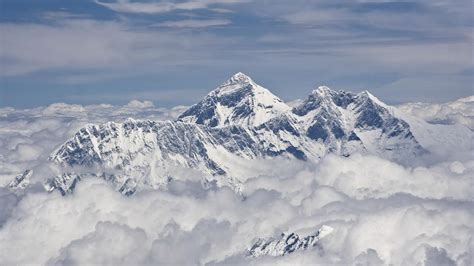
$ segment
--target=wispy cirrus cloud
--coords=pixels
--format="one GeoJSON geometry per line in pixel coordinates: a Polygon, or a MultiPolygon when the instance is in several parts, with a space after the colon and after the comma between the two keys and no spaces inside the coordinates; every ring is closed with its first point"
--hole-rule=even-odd
{"type": "Polygon", "coordinates": [[[159,38],[153,40],[141,33],[128,32],[122,25],[112,22],[101,22],[89,20],[67,20],[58,25],[32,24],[0,24],[0,31],[8,37],[3,41],[0,58],[9,64],[3,64],[3,75],[7,76],[24,74],[49,69],[64,69],[69,67],[80,68],[91,68],[111,67],[131,63],[135,60],[127,55],[133,46],[145,41],[159,42],[159,38]]]}
{"type": "MultiPolygon", "coordinates": [[[[205,9],[212,5],[232,4],[248,2],[250,0],[197,0],[185,1],[176,3],[176,2],[167,0],[163,1],[149,2],[132,2],[128,0],[119,0],[116,2],[109,3],[96,0],[96,3],[108,8],[117,12],[130,13],[137,13],[152,14],[170,12],[176,10],[188,10],[205,9]]],[[[214,9],[214,11],[219,11],[219,9],[214,9]]]]}
{"type": "Polygon", "coordinates": [[[77,14],[64,11],[47,11],[42,14],[42,18],[47,19],[45,20],[55,21],[67,19],[88,19],[92,18],[88,15],[86,14],[77,14]]]}
{"type": "MultiPolygon", "coordinates": [[[[197,34],[179,34],[168,31],[158,31],[148,28],[135,31],[128,23],[113,21],[101,21],[85,19],[67,19],[53,25],[26,23],[28,24],[10,23],[0,24],[0,32],[9,38],[2,39],[2,49],[0,49],[0,60],[2,64],[2,76],[17,76],[47,70],[83,70],[100,69],[109,71],[118,70],[132,66],[156,65],[169,63],[178,64],[188,64],[192,61],[197,60],[205,61],[210,52],[209,48],[220,46],[226,38],[219,38],[205,33],[197,34]],[[200,49],[199,56],[196,59],[196,53],[200,49]],[[189,49],[192,42],[193,50],[189,49]]],[[[169,27],[201,27],[224,24],[229,22],[224,20],[201,21],[185,20],[162,25],[169,27]]]]}
{"type": "Polygon", "coordinates": [[[168,21],[155,24],[153,26],[163,27],[176,28],[200,28],[218,26],[222,26],[231,24],[231,21],[226,19],[211,19],[207,20],[189,19],[185,19],[187,20],[168,21]]]}

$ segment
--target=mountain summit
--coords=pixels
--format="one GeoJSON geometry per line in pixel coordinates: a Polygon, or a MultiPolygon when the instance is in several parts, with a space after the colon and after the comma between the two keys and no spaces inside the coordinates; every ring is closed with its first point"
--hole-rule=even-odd
{"type": "Polygon", "coordinates": [[[211,127],[223,127],[231,125],[236,125],[248,127],[254,127],[260,125],[290,109],[284,102],[268,90],[257,84],[248,76],[240,72],[238,72],[217,88],[209,93],[203,100],[191,107],[179,116],[178,120],[185,122],[205,125],[211,127]]]}
{"type": "Polygon", "coordinates": [[[50,160],[68,169],[75,167],[90,169],[90,173],[81,174],[66,172],[50,179],[46,186],[49,191],[57,189],[64,194],[70,193],[81,178],[93,176],[109,180],[122,194],[131,195],[138,189],[156,188],[164,186],[175,177],[175,169],[193,169],[202,173],[202,184],[209,185],[228,186],[238,192],[242,192],[242,184],[247,178],[261,174],[246,167],[250,160],[277,157],[296,158],[302,160],[318,160],[329,153],[347,156],[356,153],[373,154],[396,161],[408,161],[425,151],[414,137],[408,123],[394,115],[393,107],[388,106],[366,91],[358,94],[342,91],[335,91],[323,86],[319,87],[297,106],[291,108],[268,90],[255,83],[251,78],[240,72],[233,76],[179,116],[176,121],[138,121],[130,119],[122,123],[110,122],[100,125],[89,125],[83,128],[51,154],[50,160]]]}
{"type": "Polygon", "coordinates": [[[238,72],[235,74],[222,84],[222,86],[226,86],[234,84],[246,84],[253,83],[253,80],[247,75],[241,72],[238,72]]]}

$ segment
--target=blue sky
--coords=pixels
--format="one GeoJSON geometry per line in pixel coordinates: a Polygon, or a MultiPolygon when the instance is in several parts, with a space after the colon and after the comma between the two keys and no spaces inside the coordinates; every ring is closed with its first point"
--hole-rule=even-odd
{"type": "Polygon", "coordinates": [[[132,99],[150,100],[159,106],[187,105],[195,102],[234,73],[241,70],[285,100],[303,98],[319,85],[355,91],[367,89],[386,102],[428,101],[441,102],[473,94],[473,9],[471,0],[446,1],[442,0],[395,1],[378,0],[338,1],[327,0],[295,1],[271,0],[184,0],[180,1],[82,0],[0,0],[0,106],[31,107],[58,102],[86,104],[108,103],[123,104],[132,99]]]}

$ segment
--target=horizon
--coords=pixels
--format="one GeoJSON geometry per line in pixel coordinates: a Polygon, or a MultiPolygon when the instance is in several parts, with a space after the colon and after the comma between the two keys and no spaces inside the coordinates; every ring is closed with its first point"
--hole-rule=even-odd
{"type": "MultiPolygon", "coordinates": [[[[324,84],[318,85],[308,91],[306,95],[302,97],[291,99],[285,99],[276,94],[274,94],[272,89],[255,81],[252,76],[248,75],[244,72],[238,71],[216,86],[212,89],[207,91],[200,97],[198,96],[194,102],[185,104],[159,104],[152,100],[148,100],[143,97],[131,97],[125,101],[115,102],[103,102],[99,100],[96,102],[85,102],[85,103],[73,101],[69,102],[67,101],[59,101],[31,106],[10,106],[8,105],[4,106],[0,105],[0,108],[12,108],[20,110],[46,107],[57,104],[77,105],[86,106],[91,106],[105,104],[109,104],[115,106],[127,106],[135,101],[144,102],[152,102],[152,107],[161,108],[169,108],[187,106],[192,106],[200,101],[211,92],[219,88],[223,84],[228,81],[233,77],[239,74],[242,74],[250,79],[257,84],[268,90],[287,104],[292,102],[304,100],[316,90],[322,86],[334,91],[343,91],[358,94],[366,91],[380,99],[376,94],[374,94],[369,90],[363,89],[355,91],[348,89],[333,88],[325,85],[324,84]]],[[[381,99],[384,103],[395,106],[403,104],[414,103],[446,103],[463,99],[474,96],[474,94],[465,96],[441,102],[418,101],[396,102],[392,102],[388,100],[381,99]]]]}
{"type": "Polygon", "coordinates": [[[236,71],[245,72],[286,101],[303,98],[315,87],[325,85],[331,88],[355,91],[368,90],[385,102],[392,104],[411,102],[445,102],[472,95],[474,82],[472,60],[472,2],[467,0],[461,2],[417,0],[408,2],[386,1],[341,1],[337,3],[328,0],[287,2],[283,1],[218,0],[206,1],[78,1],[71,3],[55,0],[38,3],[26,0],[16,1],[1,1],[4,12],[0,12],[1,54],[0,107],[27,108],[61,102],[84,105],[105,103],[117,105],[126,103],[133,99],[153,101],[157,106],[167,107],[192,104],[236,71]]]}

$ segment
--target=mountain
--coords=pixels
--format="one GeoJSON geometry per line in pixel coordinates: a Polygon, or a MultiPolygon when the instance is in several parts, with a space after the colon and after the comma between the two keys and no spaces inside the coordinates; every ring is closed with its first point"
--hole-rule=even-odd
{"type": "MultiPolygon", "coordinates": [[[[178,121],[136,121],[131,118],[122,123],[109,122],[101,125],[91,125],[84,127],[50,156],[50,160],[65,166],[84,166],[91,169],[98,168],[109,171],[108,175],[119,189],[126,183],[132,182],[154,188],[162,187],[173,178],[173,172],[178,168],[198,169],[206,176],[210,177],[220,185],[228,185],[238,190],[238,184],[230,178],[218,178],[227,174],[227,166],[223,163],[216,163],[217,157],[225,155],[251,159],[261,155],[254,138],[241,128],[233,126],[222,128],[209,128],[195,124],[178,121]]],[[[203,180],[205,183],[212,180],[203,180]]]]}
{"type": "Polygon", "coordinates": [[[329,151],[338,153],[347,156],[355,152],[367,152],[398,161],[408,158],[412,158],[425,152],[411,132],[409,124],[395,116],[391,108],[366,91],[356,94],[343,91],[336,92],[324,86],[322,86],[312,92],[305,101],[293,108],[292,112],[297,115],[300,122],[300,131],[305,133],[310,139],[324,142],[329,151]]]}
{"type": "Polygon", "coordinates": [[[9,188],[14,191],[18,190],[22,190],[26,188],[27,188],[30,183],[31,175],[32,177],[33,171],[31,170],[25,170],[23,173],[15,177],[9,184],[9,188]]]}
{"type": "Polygon", "coordinates": [[[319,240],[323,238],[332,233],[334,229],[329,226],[323,225],[315,234],[309,235],[305,237],[301,237],[295,233],[288,233],[286,232],[281,234],[280,238],[276,239],[275,238],[263,239],[262,238],[258,239],[248,251],[248,257],[273,256],[283,256],[288,255],[296,251],[306,250],[306,249],[314,247],[318,245],[319,240]]]}
{"type": "Polygon", "coordinates": [[[163,187],[174,178],[178,178],[175,173],[180,169],[193,169],[201,173],[203,185],[229,186],[238,192],[242,192],[242,184],[248,177],[260,174],[247,167],[249,160],[271,158],[279,156],[304,160],[318,160],[329,152],[347,156],[357,152],[374,154],[397,161],[409,160],[425,152],[411,132],[410,125],[396,115],[392,107],[386,105],[368,92],[357,93],[334,91],[326,87],[320,87],[312,92],[307,98],[291,108],[268,90],[260,86],[243,73],[237,73],[194,105],[185,111],[174,121],[138,121],[129,119],[122,123],[110,122],[99,125],[87,125],[52,153],[49,159],[64,168],[64,172],[48,181],[47,190],[60,190],[64,194],[70,193],[81,177],[90,176],[100,177],[112,183],[118,191],[129,196],[138,189],[157,188],[163,187]]]}
{"type": "Polygon", "coordinates": [[[266,89],[255,83],[251,78],[240,72],[234,75],[215,90],[211,91],[204,99],[187,110],[179,116],[178,120],[183,122],[194,123],[211,127],[224,127],[234,125],[249,127],[254,127],[263,124],[272,118],[289,110],[290,108],[283,101],[266,89]]]}

